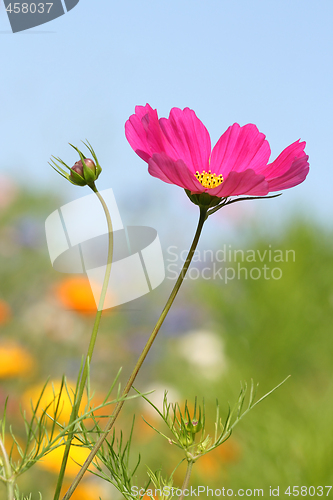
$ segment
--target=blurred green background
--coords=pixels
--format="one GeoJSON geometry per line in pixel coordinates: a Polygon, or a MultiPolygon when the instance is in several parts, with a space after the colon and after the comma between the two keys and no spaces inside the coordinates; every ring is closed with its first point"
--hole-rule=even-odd
{"type": "MultiPolygon", "coordinates": [[[[146,165],[133,152],[124,136],[124,124],[137,106],[148,103],[166,117],[172,107],[191,107],[210,132],[213,144],[232,123],[255,123],[270,141],[273,161],[287,145],[299,139],[306,140],[311,168],[305,183],[273,200],[234,204],[216,213],[206,224],[199,246],[200,252],[225,248],[267,251],[262,263],[258,255],[255,262],[216,262],[220,268],[246,267],[250,271],[264,266],[281,268],[282,279],[244,278],[226,281],[203,270],[215,263],[194,261],[192,279],[186,280],[135,385],[142,391],[156,390],[150,397],[160,405],[166,388],[172,402],[205,398],[210,431],[214,425],[216,397],[224,410],[238,398],[240,381],[259,382],[259,397],[290,375],[288,381],[244,419],[227,442],[195,465],[191,484],[231,488],[263,488],[268,496],[268,487],[332,484],[332,306],[332,170],[331,151],[332,81],[332,1],[311,2],[283,0],[278,2],[205,0],[131,1],[80,1],[74,9],[50,23],[14,35],[11,31],[4,3],[0,0],[1,108],[0,221],[0,410],[9,394],[8,419],[20,440],[24,440],[20,406],[29,412],[29,398],[35,396],[49,376],[56,386],[63,374],[74,382],[87,347],[93,322],[92,297],[86,279],[57,273],[50,265],[44,231],[44,219],[63,204],[85,195],[88,191],[69,184],[46,165],[52,154],[72,165],[78,158],[67,142],[78,146],[87,138],[96,151],[104,172],[97,181],[99,189],[112,187],[125,225],[145,225],[157,229],[164,252],[167,276],[163,284],[144,297],[104,313],[92,365],[92,386],[99,402],[122,365],[121,383],[125,382],[174,284],[175,255],[187,250],[196,227],[197,209],[178,187],[165,184],[148,175],[146,165]],[[271,263],[267,250],[295,250],[295,261],[271,263]]],[[[137,484],[145,483],[145,464],[170,474],[182,455],[145,425],[140,415],[164,429],[147,405],[138,400],[127,403],[116,427],[127,433],[134,413],[136,417],[133,457],[142,452],[137,484]]],[[[51,499],[61,458],[55,453],[20,479],[21,491],[38,500],[38,489],[46,500],[51,499]]],[[[117,492],[89,476],[72,500],[116,500],[117,492]]],[[[182,465],[174,479],[180,486],[185,473],[182,465]]],[[[0,500],[6,496],[0,484],[0,500]]]]}
{"type": "MultiPolygon", "coordinates": [[[[216,236],[211,247],[207,238],[199,245],[201,258],[192,264],[192,277],[200,275],[204,266],[212,267],[212,262],[202,262],[205,247],[217,251],[227,245],[228,249],[255,250],[256,262],[241,262],[241,252],[236,260],[217,263],[218,267],[246,267],[249,273],[254,267],[279,267],[281,279],[245,278],[245,273],[227,283],[222,279],[187,279],[168,316],[135,384],[140,391],[156,390],[151,396],[156,405],[161,406],[164,390],[168,390],[171,403],[205,399],[208,431],[212,433],[215,416],[215,399],[219,400],[223,414],[237,399],[241,381],[259,382],[258,397],[269,391],[287,376],[292,375],[285,384],[244,418],[227,442],[195,463],[191,484],[219,488],[246,489],[263,488],[267,497],[270,486],[285,491],[289,485],[310,486],[329,485],[332,480],[333,415],[332,338],[333,308],[332,233],[317,224],[292,219],[288,226],[278,232],[266,232],[259,229],[254,220],[246,220],[247,234],[231,244],[221,235],[216,236]],[[282,254],[283,262],[272,262],[268,250],[282,254]],[[286,249],[294,251],[286,262],[286,249]]],[[[94,316],[92,298],[81,277],[60,274],[52,269],[47,252],[44,230],[44,219],[63,203],[61,199],[47,193],[28,192],[8,178],[3,178],[0,215],[0,409],[9,394],[7,430],[11,425],[21,441],[25,438],[19,407],[28,411],[32,388],[43,385],[48,377],[56,383],[65,372],[69,380],[76,380],[82,356],[86,351],[94,316]]],[[[159,288],[146,296],[104,313],[91,368],[93,389],[97,399],[103,397],[121,366],[123,370],[120,380],[124,384],[171,290],[169,252],[165,251],[167,278],[159,288]]],[[[126,404],[117,425],[127,436],[132,417],[136,415],[133,443],[133,465],[139,452],[143,455],[136,479],[139,486],[147,480],[145,464],[154,470],[161,468],[168,476],[182,457],[182,453],[153,432],[142,420],[142,415],[163,432],[167,430],[148,405],[137,399],[126,404]]],[[[40,490],[44,499],[51,498],[60,461],[55,457],[42,466],[36,465],[18,481],[24,494],[33,493],[34,500],[40,490]]],[[[82,500],[119,498],[118,492],[91,476],[86,478],[75,497],[82,500]]],[[[185,470],[183,464],[175,474],[175,485],[181,486],[185,470]]],[[[1,485],[0,498],[5,498],[5,490],[1,485]]]]}

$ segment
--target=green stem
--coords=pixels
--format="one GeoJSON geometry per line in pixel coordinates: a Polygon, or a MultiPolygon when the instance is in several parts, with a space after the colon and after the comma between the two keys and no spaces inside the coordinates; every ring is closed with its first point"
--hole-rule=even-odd
{"type": "Polygon", "coordinates": [[[9,459],[3,442],[1,438],[0,439],[0,450],[3,457],[3,463],[6,481],[7,496],[7,500],[14,500],[14,478],[11,467],[9,459]]]}
{"type": "MultiPolygon", "coordinates": [[[[207,209],[203,207],[200,207],[200,216],[196,232],[190,249],[185,262],[177,280],[164,308],[140,356],[128,381],[122,394],[122,398],[125,398],[129,392],[140,369],[162,325],[164,320],[167,315],[184,279],[192,259],[200,237],[204,222],[205,222],[207,209]]],[[[64,496],[62,500],[68,500],[71,496],[106,438],[121,410],[124,403],[124,400],[118,402],[110,418],[107,423],[103,433],[95,444],[86,460],[70,487],[64,496]]]]}
{"type": "Polygon", "coordinates": [[[191,460],[188,460],[188,463],[186,473],[181,490],[182,490],[182,494],[180,496],[178,500],[183,500],[184,496],[185,496],[184,493],[185,491],[188,487],[192,470],[193,464],[195,463],[191,460]]]}
{"type": "MultiPolygon", "coordinates": [[[[106,204],[104,200],[94,184],[90,187],[99,199],[101,203],[106,216],[109,236],[107,263],[106,270],[97,311],[86,357],[83,371],[78,390],[75,399],[70,418],[69,425],[77,419],[82,398],[88,374],[89,367],[92,357],[96,340],[106,294],[110,276],[111,270],[113,251],[113,231],[111,218],[106,204]]],[[[55,493],[54,500],[58,500],[59,499],[64,477],[72,440],[74,436],[72,432],[67,440],[55,493]]]]}

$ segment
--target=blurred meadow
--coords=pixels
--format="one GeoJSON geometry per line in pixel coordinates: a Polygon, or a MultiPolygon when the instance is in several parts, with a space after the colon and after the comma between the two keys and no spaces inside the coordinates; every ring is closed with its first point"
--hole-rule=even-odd
{"type": "MultiPolygon", "coordinates": [[[[223,419],[229,401],[232,406],[236,402],[241,382],[259,382],[258,398],[289,376],[287,382],[252,411],[235,429],[230,439],[214,451],[198,460],[193,469],[192,486],[206,484],[211,488],[263,488],[266,496],[270,486],[285,490],[290,485],[316,486],[331,484],[333,392],[332,361],[333,343],[332,333],[333,309],[332,233],[316,224],[292,219],[285,230],[274,235],[260,232],[253,223],[251,233],[237,245],[227,245],[227,250],[242,249],[245,255],[250,249],[260,256],[255,262],[247,262],[238,250],[236,260],[216,263],[220,266],[236,269],[236,278],[225,283],[225,279],[187,279],[167,318],[135,384],[141,392],[155,390],[149,397],[160,408],[166,389],[171,402],[194,404],[194,397],[205,400],[208,432],[212,434],[215,415],[215,399],[219,400],[223,419]],[[265,266],[280,268],[275,273],[280,279],[251,278],[247,271],[265,266]],[[281,262],[272,262],[271,256],[279,253],[281,262]],[[243,268],[239,280],[237,275],[238,263],[243,268]]],[[[69,386],[74,386],[82,357],[85,353],[93,321],[95,306],[89,285],[83,275],[66,275],[55,272],[50,265],[44,233],[44,220],[62,201],[48,193],[28,191],[3,176],[0,203],[0,329],[0,402],[2,410],[8,395],[6,446],[11,447],[10,425],[21,446],[25,439],[21,411],[31,412],[30,399],[35,401],[49,376],[57,393],[62,375],[66,374],[69,386]]],[[[124,384],[156,320],[172,286],[167,252],[165,253],[167,280],[148,296],[104,312],[91,369],[91,389],[95,392],[94,401],[102,401],[118,370],[123,366],[120,382],[124,384]]],[[[141,416],[164,433],[167,429],[149,405],[139,398],[127,402],[116,426],[118,436],[121,429],[128,435],[133,415],[135,419],[132,453],[133,467],[140,452],[141,463],[137,471],[137,485],[142,486],[147,482],[146,464],[154,471],[160,468],[169,476],[183,455],[148,426],[141,416]]],[[[32,499],[37,499],[40,490],[44,498],[51,498],[60,466],[61,453],[58,449],[20,478],[19,485],[24,495],[33,492],[32,499]]],[[[122,498],[112,487],[88,474],[72,498],[82,500],[122,498]]],[[[68,468],[67,483],[72,479],[88,454],[76,447],[68,468]]],[[[181,486],[185,472],[183,463],[175,473],[175,485],[181,486]]],[[[192,278],[201,275],[202,261],[192,263],[192,278]]],[[[224,248],[226,240],[215,237],[215,255],[224,248]]],[[[62,414],[64,421],[70,409],[65,399],[62,414]]],[[[52,401],[52,390],[50,385],[44,396],[52,401]]],[[[205,247],[198,245],[202,256],[205,247]]]]}
{"type": "MultiPolygon", "coordinates": [[[[141,159],[133,152],[124,135],[124,124],[137,105],[150,104],[163,117],[174,107],[193,109],[211,133],[212,146],[232,123],[255,123],[268,139],[274,160],[289,143],[304,139],[311,172],[305,182],[274,200],[243,202],[219,211],[206,223],[198,248],[201,253],[195,261],[134,385],[141,392],[155,391],[148,397],[160,408],[166,389],[171,402],[192,404],[205,398],[208,432],[214,431],[216,397],[221,405],[221,418],[237,400],[241,383],[259,383],[259,398],[291,374],[286,383],[253,410],[238,424],[229,440],[194,464],[191,484],[233,489],[263,488],[267,497],[270,488],[280,487],[280,494],[293,485],[314,486],[332,484],[333,349],[332,186],[331,124],[332,108],[332,0],[314,2],[282,0],[278,2],[205,0],[80,1],[75,8],[46,25],[12,34],[4,4],[0,1],[1,110],[0,219],[0,413],[8,395],[5,448],[11,449],[10,425],[20,446],[24,446],[24,425],[21,412],[31,415],[31,399],[35,401],[49,378],[42,404],[58,390],[64,373],[70,390],[74,387],[82,358],[86,353],[94,319],[95,303],[85,276],[58,273],[52,268],[47,250],[44,225],[47,217],[62,205],[89,193],[86,189],[71,185],[47,166],[52,154],[71,165],[79,159],[67,142],[78,146],[87,138],[96,151],[103,170],[97,184],[99,189],[113,189],[125,225],[146,225],[157,230],[165,257],[166,279],[156,290],[132,302],[104,312],[91,366],[91,386],[96,404],[102,402],[120,367],[123,387],[170,293],[182,255],[190,247],[197,220],[197,210],[181,189],[151,177],[141,159]],[[232,250],[255,251],[256,261],[242,259],[242,252],[224,261],[218,258],[225,247],[232,250]],[[270,252],[284,256],[281,261],[270,258],[270,252]]],[[[135,484],[142,486],[147,482],[147,466],[170,475],[183,456],[181,452],[153,431],[141,417],[163,432],[167,430],[148,404],[136,398],[126,403],[116,426],[116,435],[127,437],[135,413],[132,465],[142,453],[135,484]]],[[[34,500],[52,499],[62,456],[60,448],[19,478],[20,491],[34,500]]],[[[116,500],[122,496],[107,483],[88,473],[73,496],[74,500],[116,500]]],[[[66,490],[87,454],[75,446],[66,476],[66,490]]],[[[175,485],[181,486],[186,471],[183,463],[174,474],[175,485]]],[[[64,421],[71,408],[65,396],[61,403],[64,421]]],[[[0,500],[5,499],[5,489],[0,483],[0,500]]],[[[20,458],[14,445],[13,457],[20,458]]]]}

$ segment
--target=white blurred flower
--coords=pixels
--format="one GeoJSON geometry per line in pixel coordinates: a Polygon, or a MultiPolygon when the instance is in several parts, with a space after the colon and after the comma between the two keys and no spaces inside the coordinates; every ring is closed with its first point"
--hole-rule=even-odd
{"type": "Polygon", "coordinates": [[[216,380],[226,371],[227,367],[226,357],[224,352],[223,343],[221,339],[216,333],[205,330],[193,330],[184,335],[177,341],[179,354],[194,368],[198,375],[210,380],[216,380]]]}
{"type": "MultiPolygon", "coordinates": [[[[163,409],[163,404],[165,392],[167,392],[168,403],[175,403],[180,401],[181,399],[180,395],[176,388],[169,386],[164,385],[159,382],[153,383],[143,389],[142,392],[145,393],[152,391],[154,391],[146,396],[162,413],[163,409]]],[[[157,416],[157,414],[153,407],[146,402],[146,401],[142,399],[142,403],[145,411],[153,416],[157,416]]]]}
{"type": "Polygon", "coordinates": [[[22,312],[22,316],[25,326],[29,332],[37,336],[46,336],[51,338],[60,342],[75,343],[84,335],[85,328],[83,321],[70,311],[63,310],[52,297],[47,297],[26,307],[22,312]]]}

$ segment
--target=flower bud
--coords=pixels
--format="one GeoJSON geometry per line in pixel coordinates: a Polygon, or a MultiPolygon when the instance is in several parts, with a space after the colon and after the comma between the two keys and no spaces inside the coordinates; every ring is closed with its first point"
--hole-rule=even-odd
{"type": "Polygon", "coordinates": [[[187,431],[193,433],[191,434],[195,434],[201,431],[202,427],[202,423],[200,421],[196,420],[192,420],[191,422],[187,422],[186,425],[186,429],[187,431]]]}
{"type": "Polygon", "coordinates": [[[85,186],[87,185],[94,189],[94,183],[99,176],[102,170],[95,153],[89,142],[83,144],[89,149],[89,150],[94,160],[85,157],[81,151],[76,147],[70,144],[77,152],[81,158],[71,168],[59,158],[53,157],[50,164],[57,172],[73,184],[81,186],[85,186]],[[68,174],[62,167],[65,167],[69,172],[68,174]]]}
{"type": "Polygon", "coordinates": [[[82,160],[77,161],[71,169],[70,180],[76,184],[82,185],[95,183],[93,182],[98,178],[96,166],[93,160],[86,158],[82,160]]]}
{"type": "MultiPolygon", "coordinates": [[[[75,172],[84,178],[83,164],[81,159],[74,164],[74,165],[71,170],[75,172]]],[[[87,158],[87,159],[84,160],[85,165],[94,172],[95,172],[96,165],[95,164],[93,161],[93,160],[87,158]]],[[[71,175],[72,177],[72,172],[71,175]]]]}
{"type": "Polygon", "coordinates": [[[187,447],[191,446],[194,442],[194,438],[192,434],[190,433],[184,433],[179,436],[179,441],[182,446],[187,447]]]}

